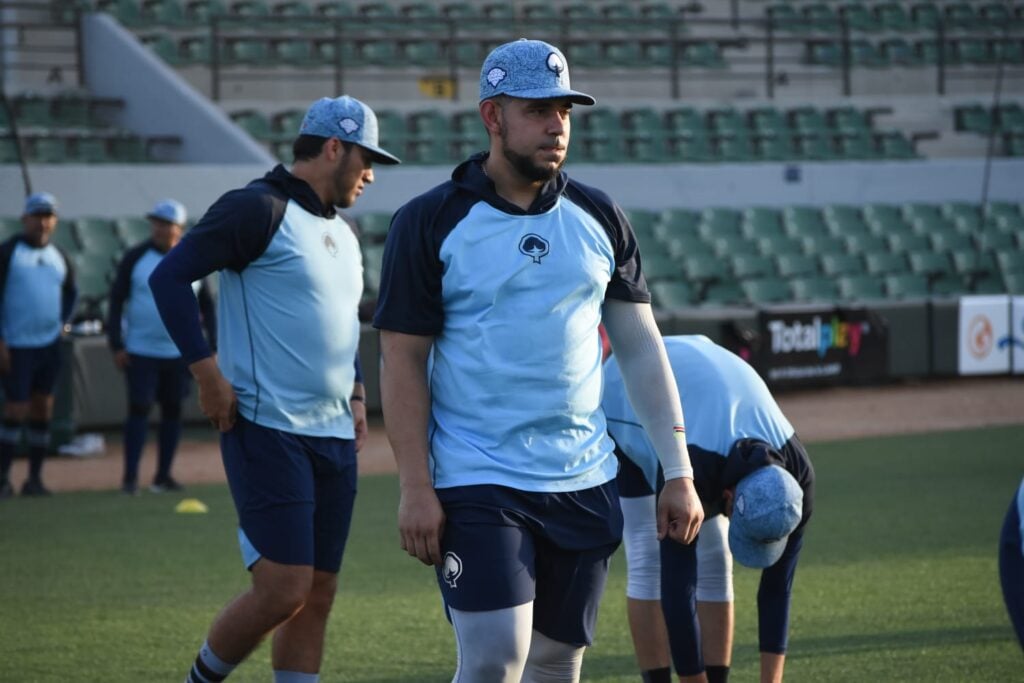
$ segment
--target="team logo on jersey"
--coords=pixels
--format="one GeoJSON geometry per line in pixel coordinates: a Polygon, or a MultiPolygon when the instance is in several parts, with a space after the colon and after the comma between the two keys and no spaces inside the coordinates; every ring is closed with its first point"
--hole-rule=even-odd
{"type": "Polygon", "coordinates": [[[734,505],[734,512],[740,516],[743,516],[745,513],[745,509],[746,505],[745,496],[741,494],[742,495],[737,496],[734,505]]]}
{"type": "Polygon", "coordinates": [[[497,87],[498,84],[507,77],[507,72],[503,69],[496,67],[490,70],[486,75],[486,79],[492,87],[497,87]]]}
{"type": "Polygon", "coordinates": [[[548,55],[546,62],[546,65],[548,69],[557,74],[561,74],[565,68],[564,62],[558,54],[553,52],[548,55]]]}
{"type": "Polygon", "coordinates": [[[360,128],[360,124],[356,121],[349,117],[339,120],[338,124],[346,133],[350,135],[360,128]]]}
{"type": "Polygon", "coordinates": [[[445,582],[452,588],[456,588],[456,581],[461,575],[463,571],[463,564],[461,559],[453,552],[447,552],[444,557],[442,571],[442,576],[445,582]]]}
{"type": "Polygon", "coordinates": [[[331,257],[336,257],[338,252],[338,247],[332,236],[328,232],[324,232],[322,236],[322,242],[326,250],[331,257]]]}
{"type": "Polygon", "coordinates": [[[531,257],[534,263],[540,264],[542,258],[549,254],[550,247],[548,241],[536,234],[529,233],[523,236],[519,244],[519,251],[523,254],[531,257]]]}

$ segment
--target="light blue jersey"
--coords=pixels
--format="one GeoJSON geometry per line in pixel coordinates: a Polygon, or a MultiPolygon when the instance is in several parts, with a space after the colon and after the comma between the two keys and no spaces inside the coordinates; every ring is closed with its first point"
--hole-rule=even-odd
{"type": "MultiPolygon", "coordinates": [[[[764,382],[752,367],[734,354],[702,335],[665,337],[664,342],[686,418],[686,438],[691,451],[702,450],[726,458],[736,441],[746,438],[760,439],[778,450],[794,435],[794,430],[779,408],[764,382]]],[[[605,389],[602,404],[607,415],[609,432],[620,447],[642,470],[651,488],[655,491],[659,463],[655,450],[631,406],[615,356],[605,364],[605,389]]]]}
{"type": "Polygon", "coordinates": [[[563,178],[551,182],[528,212],[498,198],[476,159],[455,171],[455,180],[411,202],[396,214],[388,237],[375,325],[383,329],[432,336],[430,455],[435,488],[493,483],[526,491],[551,492],[583,490],[614,479],[617,466],[600,407],[602,349],[598,331],[603,303],[609,297],[641,302],[649,300],[640,270],[635,241],[625,218],[605,194],[563,178]]]}
{"type": "Polygon", "coordinates": [[[70,311],[68,288],[73,288],[69,266],[63,254],[52,243],[40,248],[34,247],[22,238],[15,238],[3,245],[3,266],[0,270],[3,280],[0,285],[0,338],[11,348],[38,348],[50,345],[59,337],[66,318],[70,311]]]}

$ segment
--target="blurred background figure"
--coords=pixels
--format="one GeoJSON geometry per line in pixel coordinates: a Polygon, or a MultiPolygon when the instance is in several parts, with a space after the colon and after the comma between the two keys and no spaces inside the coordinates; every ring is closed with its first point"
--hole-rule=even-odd
{"type": "Polygon", "coordinates": [[[1018,639],[1024,649],[1024,480],[1013,497],[1005,519],[1000,539],[999,558],[1000,577],[1005,604],[1018,639]]]}

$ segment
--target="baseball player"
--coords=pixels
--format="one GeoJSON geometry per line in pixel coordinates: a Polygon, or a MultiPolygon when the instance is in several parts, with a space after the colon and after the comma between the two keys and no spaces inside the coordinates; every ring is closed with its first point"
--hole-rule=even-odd
{"type": "Polygon", "coordinates": [[[999,564],[1001,584],[1005,603],[1019,642],[1024,649],[1024,539],[1024,485],[1023,480],[1010,504],[1001,533],[999,551],[999,564]]]}
{"type": "Polygon", "coordinates": [[[365,395],[358,366],[358,306],[362,292],[362,260],[356,237],[334,207],[348,208],[374,179],[373,164],[397,164],[400,160],[379,147],[377,119],[370,107],[352,97],[320,98],[308,109],[293,147],[294,163],[290,171],[280,164],[263,178],[223,195],[155,269],[149,281],[162,318],[198,385],[201,410],[222,433],[221,446],[226,473],[239,517],[239,542],[253,585],[217,616],[188,676],[189,683],[212,683],[222,680],[273,630],[272,660],[276,683],[317,682],[327,621],[333,600],[356,492],[356,451],[366,435],[365,395]],[[202,335],[192,282],[219,270],[218,355],[215,361],[202,335]]]}
{"type": "Polygon", "coordinates": [[[566,61],[558,49],[542,41],[522,40],[498,46],[485,60],[480,77],[480,113],[490,138],[490,151],[474,155],[455,169],[451,180],[408,202],[394,216],[386,244],[375,326],[381,329],[383,412],[398,466],[401,491],[399,525],[403,550],[434,567],[458,646],[456,681],[577,681],[584,649],[591,641],[609,558],[621,541],[621,518],[614,481],[617,467],[601,410],[601,344],[598,327],[602,319],[637,397],[638,411],[651,434],[667,480],[659,509],[659,531],[685,543],[695,538],[702,516],[683,437],[682,415],[649,303],[635,238],[624,214],[605,193],[569,179],[561,170],[566,158],[573,106],[594,104],[593,97],[571,89],[566,61]]]}
{"type": "Polygon", "coordinates": [[[814,471],[805,449],[759,376],[745,361],[702,336],[666,337],[665,345],[688,422],[689,450],[695,473],[695,484],[708,516],[697,545],[658,544],[654,528],[655,493],[660,487],[658,462],[647,434],[638,421],[621,378],[620,361],[613,356],[605,366],[606,386],[602,403],[622,464],[618,483],[625,522],[629,616],[638,658],[645,680],[653,683],[670,681],[669,653],[665,646],[665,622],[672,661],[682,681],[726,682],[731,658],[733,615],[732,560],[763,570],[758,597],[762,681],[781,681],[786,653],[791,589],[806,524],[813,509],[814,471]]]}
{"type": "Polygon", "coordinates": [[[16,447],[25,427],[29,459],[29,475],[21,489],[21,495],[32,496],[51,495],[42,480],[42,470],[49,443],[49,433],[53,407],[53,391],[61,364],[61,338],[64,327],[71,317],[77,293],[72,267],[66,255],[50,240],[58,224],[56,199],[51,193],[41,192],[27,197],[22,218],[24,232],[0,244],[0,370],[4,391],[3,423],[0,427],[0,499],[14,495],[9,473],[16,447]]]}
{"type": "MultiPolygon", "coordinates": [[[[125,373],[128,395],[128,414],[124,428],[124,471],[121,491],[131,495],[137,494],[138,468],[146,436],[148,417],[155,399],[160,402],[161,413],[158,442],[158,466],[150,490],[154,492],[175,491],[183,488],[170,474],[181,431],[181,408],[190,386],[190,375],[178,349],[168,334],[156,308],[148,280],[156,266],[181,239],[187,218],[185,206],[168,198],[157,203],[147,215],[151,226],[151,237],[127,251],[120,262],[109,296],[109,311],[107,327],[108,342],[118,368],[125,373]]],[[[198,299],[203,323],[211,348],[215,348],[215,317],[211,296],[203,282],[194,282],[193,287],[198,299]]]]}

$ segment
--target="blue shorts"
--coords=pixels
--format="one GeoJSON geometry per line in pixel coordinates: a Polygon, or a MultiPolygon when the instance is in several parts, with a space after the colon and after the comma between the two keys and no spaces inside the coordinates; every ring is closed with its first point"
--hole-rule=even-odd
{"type": "Polygon", "coordinates": [[[228,482],[239,517],[239,538],[246,567],[250,569],[261,556],[280,564],[312,566],[318,570],[334,573],[339,571],[349,531],[357,486],[357,464],[354,440],[297,435],[258,425],[238,416],[233,430],[221,435],[221,449],[228,482]]]}
{"type": "Polygon", "coordinates": [[[2,376],[3,387],[6,400],[10,402],[26,402],[35,394],[49,395],[53,393],[61,364],[61,341],[59,337],[52,344],[41,347],[8,347],[10,362],[10,371],[2,376]]]}
{"type": "Polygon", "coordinates": [[[179,403],[189,394],[191,376],[187,366],[182,358],[159,358],[130,354],[129,363],[125,371],[128,390],[129,403],[133,405],[148,406],[155,400],[162,404],[179,403]]]}
{"type": "Polygon", "coordinates": [[[1015,495],[1005,518],[1000,537],[998,559],[1001,584],[1004,600],[1010,619],[1022,648],[1024,648],[1024,583],[1021,579],[1024,575],[1024,553],[1022,547],[1020,515],[1015,495]]]}
{"type": "Polygon", "coordinates": [[[610,557],[621,542],[623,524],[615,481],[586,490],[561,493],[534,493],[493,485],[456,487],[437,490],[447,518],[442,541],[443,562],[436,574],[446,606],[464,611],[486,611],[507,608],[534,601],[533,628],[554,640],[579,646],[591,644],[600,600],[605,587],[610,557]]]}

